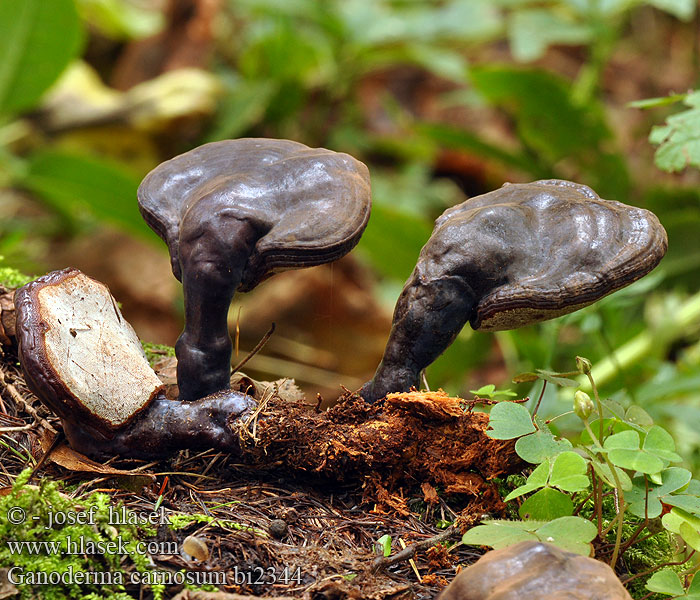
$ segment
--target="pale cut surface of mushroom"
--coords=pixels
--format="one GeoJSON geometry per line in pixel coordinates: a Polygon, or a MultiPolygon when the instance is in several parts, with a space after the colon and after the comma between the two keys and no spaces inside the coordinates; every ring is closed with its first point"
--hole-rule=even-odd
{"type": "Polygon", "coordinates": [[[32,347],[22,346],[21,353],[24,358],[31,351],[34,361],[42,362],[43,370],[52,372],[51,381],[59,380],[74,410],[78,403],[88,419],[108,429],[115,429],[123,426],[147,405],[162,387],[162,383],[148,364],[141,345],[132,327],[122,316],[116,302],[105,285],[90,278],[79,271],[69,269],[34,283],[24,293],[33,295],[33,309],[28,316],[43,333],[33,338],[35,342],[32,347]]]}
{"type": "Polygon", "coordinates": [[[369,401],[375,401],[392,392],[402,392],[419,385],[420,372],[429,365],[449,346],[466,323],[479,330],[498,330],[513,329],[569,313],[588,305],[644,276],[658,264],[668,248],[666,233],[654,214],[646,210],[599,198],[595,192],[586,186],[562,180],[544,180],[526,184],[507,184],[498,190],[471,199],[446,211],[436,222],[432,235],[422,250],[415,268],[396,304],[392,328],[382,361],[373,379],[362,388],[361,396],[369,401]]]}

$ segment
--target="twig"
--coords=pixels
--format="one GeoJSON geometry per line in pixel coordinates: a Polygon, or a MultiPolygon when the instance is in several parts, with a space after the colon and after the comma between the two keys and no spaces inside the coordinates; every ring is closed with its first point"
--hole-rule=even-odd
{"type": "Polygon", "coordinates": [[[33,469],[31,473],[27,482],[31,481],[35,475],[39,470],[46,462],[51,454],[62,441],[64,440],[65,436],[63,431],[59,431],[54,437],[49,447],[46,451],[42,456],[33,469]]]}
{"type": "Polygon", "coordinates": [[[1,368],[0,371],[0,383],[7,391],[12,399],[16,402],[21,405],[23,409],[27,412],[45,429],[55,434],[57,431],[51,424],[39,415],[35,408],[26,401],[14,386],[6,381],[5,374],[1,368]]]}
{"type": "Polygon", "coordinates": [[[263,336],[256,346],[249,352],[247,356],[234,367],[232,371],[234,373],[238,371],[252,358],[261,350],[270,338],[274,332],[276,327],[274,321],[267,333],[263,336]]]}
{"type": "Polygon", "coordinates": [[[381,556],[374,560],[371,570],[374,574],[388,567],[400,562],[411,559],[415,556],[415,554],[442,542],[458,536],[460,532],[458,528],[453,525],[437,535],[407,547],[394,555],[387,557],[381,556]]]}

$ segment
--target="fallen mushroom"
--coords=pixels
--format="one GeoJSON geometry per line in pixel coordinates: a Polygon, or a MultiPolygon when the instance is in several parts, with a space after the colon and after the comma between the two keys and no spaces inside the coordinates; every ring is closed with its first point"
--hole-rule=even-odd
{"type": "Polygon", "coordinates": [[[18,354],[27,383],[34,393],[61,418],[67,438],[75,450],[97,457],[117,455],[149,457],[164,456],[183,448],[205,449],[211,447],[230,452],[237,450],[238,436],[231,423],[255,409],[253,398],[231,391],[213,395],[191,403],[166,400],[161,382],[148,364],[138,338],[124,318],[106,286],[88,277],[75,268],[50,273],[16,291],[18,354]]]}
{"type": "Polygon", "coordinates": [[[490,331],[512,329],[575,311],[644,276],[658,264],[667,249],[666,233],[656,217],[649,211],[601,199],[588,187],[563,180],[544,180],[526,184],[507,184],[498,190],[471,199],[446,211],[437,219],[433,233],[422,250],[415,269],[405,285],[395,308],[391,333],[381,362],[373,378],[360,390],[363,399],[374,402],[392,392],[402,392],[418,386],[421,371],[433,362],[454,340],[467,321],[476,329],[490,331]]]}
{"type": "Polygon", "coordinates": [[[339,259],[357,244],[369,218],[371,203],[368,171],[365,165],[348,155],[323,149],[312,149],[300,143],[285,140],[239,139],[207,144],[165,162],[152,171],[143,181],[138,192],[139,207],[146,222],[168,245],[174,275],[183,283],[185,304],[185,327],[176,345],[180,400],[194,400],[229,387],[230,364],[232,347],[227,325],[228,308],[236,291],[248,291],[278,270],[316,265],[339,259]]]}

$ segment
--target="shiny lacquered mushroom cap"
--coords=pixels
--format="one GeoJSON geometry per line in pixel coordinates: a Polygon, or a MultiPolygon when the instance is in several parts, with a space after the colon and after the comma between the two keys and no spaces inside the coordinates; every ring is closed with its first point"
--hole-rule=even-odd
{"type": "Polygon", "coordinates": [[[587,186],[559,180],[545,180],[527,184],[507,184],[498,190],[476,197],[448,210],[439,218],[396,305],[392,330],[383,359],[374,378],[363,387],[362,396],[372,402],[390,392],[405,391],[418,384],[419,373],[448,347],[467,321],[476,329],[487,330],[513,329],[575,311],[641,278],[658,264],[668,248],[666,233],[656,217],[649,211],[601,199],[587,186]]]}
{"type": "Polygon", "coordinates": [[[183,282],[185,302],[185,328],[176,345],[180,398],[190,401],[229,387],[231,345],[227,325],[227,312],[235,291],[249,291],[277,270],[317,265],[339,259],[357,244],[368,221],[371,205],[369,174],[365,165],[348,155],[323,149],[312,149],[291,140],[241,139],[207,144],[161,164],[145,178],[138,191],[140,210],[146,221],[167,242],[174,275],[183,282]]]}
{"type": "Polygon", "coordinates": [[[369,174],[366,165],[348,155],[321,148],[310,148],[300,143],[287,140],[247,138],[206,144],[162,163],[144,179],[138,190],[139,207],[146,222],[168,244],[175,276],[181,280],[180,241],[194,230],[205,232],[223,218],[248,222],[255,231],[255,246],[246,263],[238,290],[248,291],[277,270],[317,265],[339,259],[357,244],[368,222],[371,206],[369,174]]]}

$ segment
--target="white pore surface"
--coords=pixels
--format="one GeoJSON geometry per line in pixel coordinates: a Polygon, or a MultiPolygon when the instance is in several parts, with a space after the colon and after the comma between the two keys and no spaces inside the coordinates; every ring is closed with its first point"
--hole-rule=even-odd
{"type": "Polygon", "coordinates": [[[52,367],[75,397],[91,412],[114,427],[120,426],[147,403],[161,382],[148,364],[140,343],[132,327],[125,321],[107,287],[80,273],[66,279],[59,284],[46,286],[38,292],[39,310],[42,320],[48,328],[45,334],[46,355],[52,367]]]}

